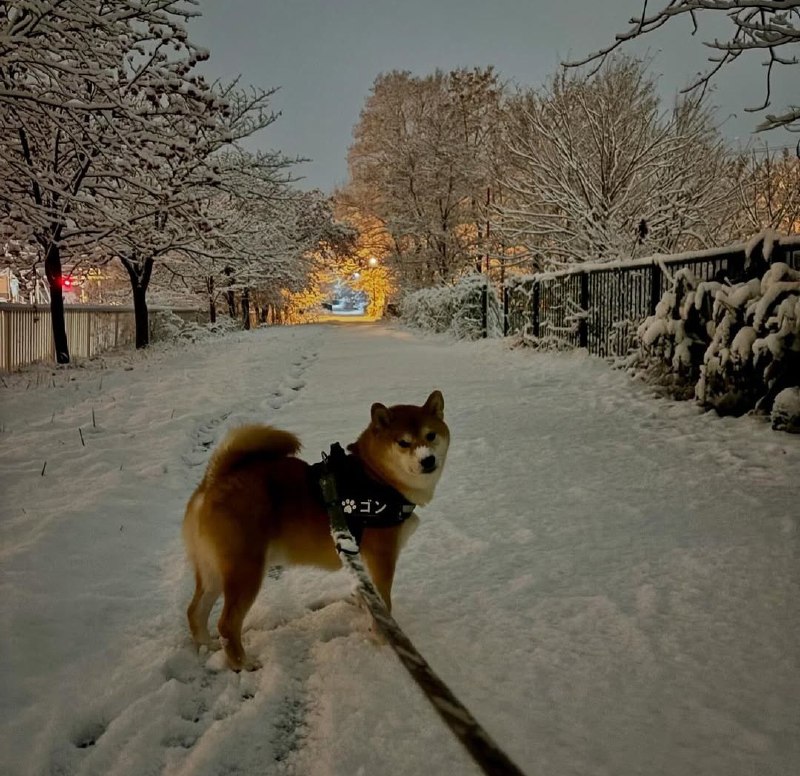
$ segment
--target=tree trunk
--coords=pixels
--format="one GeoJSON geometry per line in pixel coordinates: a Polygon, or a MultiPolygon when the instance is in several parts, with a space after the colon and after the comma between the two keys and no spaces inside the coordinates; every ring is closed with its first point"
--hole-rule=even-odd
{"type": "Polygon", "coordinates": [[[136,348],[141,349],[147,347],[149,343],[149,319],[146,298],[146,290],[137,284],[133,288],[133,295],[135,318],[136,340],[136,348]]]}
{"type": "MultiPolygon", "coordinates": [[[[237,316],[234,291],[230,289],[225,292],[225,296],[227,301],[229,314],[234,321],[237,316]]],[[[233,269],[231,266],[227,266],[223,269],[223,273],[228,277],[227,284],[229,286],[234,284],[233,269]]]]}
{"type": "Polygon", "coordinates": [[[245,330],[249,330],[251,328],[250,319],[250,293],[248,288],[243,290],[241,303],[242,307],[243,325],[245,330]]]}
{"type": "Polygon", "coordinates": [[[63,280],[60,253],[60,246],[56,243],[51,243],[47,249],[45,257],[45,270],[49,287],[52,331],[56,360],[58,364],[66,364],[70,362],[69,350],[65,323],[63,289],[63,280]]]}
{"type": "Polygon", "coordinates": [[[215,284],[213,275],[207,278],[207,287],[209,299],[209,319],[212,324],[216,323],[216,307],[214,295],[215,284]]]}
{"type": "Polygon", "coordinates": [[[147,258],[142,261],[137,259],[119,258],[127,271],[131,282],[135,316],[136,348],[141,349],[149,346],[149,317],[146,299],[146,293],[151,276],[154,262],[153,258],[147,258]]]}

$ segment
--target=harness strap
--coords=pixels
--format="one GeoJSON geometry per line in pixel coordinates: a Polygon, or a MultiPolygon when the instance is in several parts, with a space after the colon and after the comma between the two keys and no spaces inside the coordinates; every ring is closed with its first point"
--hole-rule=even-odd
{"type": "MultiPolygon", "coordinates": [[[[410,517],[416,506],[394,488],[373,478],[357,458],[347,454],[339,443],[334,443],[330,449],[330,454],[322,454],[322,461],[311,465],[312,475],[321,487],[321,479],[327,473],[335,478],[337,487],[336,494],[346,525],[358,545],[366,528],[385,528],[398,526],[410,517]]],[[[330,501],[330,494],[321,493],[323,503],[330,501]]]]}
{"type": "Polygon", "coordinates": [[[439,715],[487,776],[524,776],[523,772],[511,761],[474,717],[433,670],[393,618],[375,587],[364,565],[358,545],[349,529],[339,500],[335,475],[328,465],[328,456],[323,455],[319,484],[330,519],[332,537],[341,562],[356,578],[359,592],[379,629],[402,663],[439,715]]]}

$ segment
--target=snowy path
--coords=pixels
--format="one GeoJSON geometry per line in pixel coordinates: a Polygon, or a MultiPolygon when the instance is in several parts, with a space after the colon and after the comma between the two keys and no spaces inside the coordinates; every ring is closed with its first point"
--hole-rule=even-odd
{"type": "Polygon", "coordinates": [[[313,776],[467,774],[476,772],[387,649],[370,640],[365,614],[341,600],[351,588],[347,577],[294,568],[267,582],[247,621],[246,645],[265,665],[258,673],[235,675],[221,669],[219,655],[196,657],[189,647],[183,613],[192,588],[178,536],[183,507],[214,443],[228,426],[257,418],[298,432],[310,460],[336,440],[348,442],[362,429],[372,402],[421,402],[433,387],[442,388],[453,436],[450,459],[434,502],[421,513],[424,523],[401,558],[395,590],[395,615],[426,657],[504,748],[530,774],[786,776],[800,772],[800,606],[800,438],[776,433],[755,419],[725,420],[649,396],[644,388],[588,357],[509,352],[499,343],[455,343],[373,324],[259,330],[201,344],[106,360],[109,367],[5,377],[0,418],[0,565],[0,677],[0,774],[20,774],[309,774],[313,776]]]}

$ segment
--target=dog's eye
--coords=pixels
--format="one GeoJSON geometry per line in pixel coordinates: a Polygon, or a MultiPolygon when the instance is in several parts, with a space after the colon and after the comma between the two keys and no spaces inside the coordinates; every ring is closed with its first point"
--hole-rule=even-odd
{"type": "Polygon", "coordinates": [[[397,441],[400,447],[404,448],[408,448],[412,445],[409,441],[402,439],[397,441]]]}
{"type": "Polygon", "coordinates": [[[426,440],[430,442],[433,441],[436,437],[436,433],[434,432],[430,432],[425,436],[426,440]]]}

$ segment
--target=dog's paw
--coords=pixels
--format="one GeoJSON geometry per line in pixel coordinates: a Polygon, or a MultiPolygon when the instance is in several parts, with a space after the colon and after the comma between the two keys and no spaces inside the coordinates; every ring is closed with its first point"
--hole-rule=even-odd
{"type": "Polygon", "coordinates": [[[242,662],[240,668],[234,670],[238,672],[241,671],[251,672],[256,671],[262,668],[262,663],[258,659],[250,657],[246,657],[242,662]]]}

